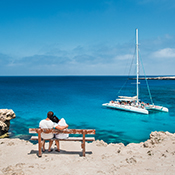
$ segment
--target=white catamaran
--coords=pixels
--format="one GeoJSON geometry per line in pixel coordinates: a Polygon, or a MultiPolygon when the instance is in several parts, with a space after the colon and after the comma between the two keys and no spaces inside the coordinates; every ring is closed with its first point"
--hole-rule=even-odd
{"type": "Polygon", "coordinates": [[[109,103],[105,103],[101,105],[110,108],[112,108],[121,110],[133,112],[145,114],[149,114],[149,110],[154,110],[167,112],[169,111],[168,108],[161,106],[154,105],[152,101],[152,104],[141,102],[139,99],[139,62],[138,45],[138,29],[136,29],[136,57],[137,63],[136,61],[137,69],[136,86],[136,96],[132,97],[122,96],[118,96],[119,98],[114,101],[112,99],[109,103]]]}

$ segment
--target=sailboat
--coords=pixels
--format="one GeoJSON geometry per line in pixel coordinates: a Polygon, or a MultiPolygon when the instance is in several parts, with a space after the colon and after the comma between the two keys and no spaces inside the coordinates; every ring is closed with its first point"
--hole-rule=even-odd
{"type": "Polygon", "coordinates": [[[136,95],[132,97],[126,96],[118,96],[118,100],[117,98],[114,102],[112,99],[109,103],[105,103],[101,105],[110,108],[132,112],[144,114],[149,114],[150,109],[151,110],[155,110],[160,111],[167,112],[169,111],[168,108],[161,106],[154,105],[153,101],[152,104],[141,102],[139,98],[139,83],[140,85],[139,78],[139,62],[138,45],[138,29],[136,29],[136,65],[137,69],[136,78],[136,95]]]}

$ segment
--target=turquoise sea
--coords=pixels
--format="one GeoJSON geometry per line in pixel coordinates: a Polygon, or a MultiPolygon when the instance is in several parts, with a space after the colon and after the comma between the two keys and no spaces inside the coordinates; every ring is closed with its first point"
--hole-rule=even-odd
{"type": "MultiPolygon", "coordinates": [[[[163,105],[169,108],[169,113],[159,112],[153,112],[148,115],[139,114],[109,109],[102,107],[102,104],[107,102],[113,99],[114,100],[120,95],[134,95],[135,91],[135,80],[127,80],[127,77],[123,76],[31,76],[5,77],[0,77],[0,103],[1,109],[7,108],[8,109],[13,109],[16,115],[15,119],[11,120],[10,131],[10,138],[18,137],[19,138],[28,140],[31,137],[28,133],[28,128],[38,127],[39,121],[46,117],[48,111],[53,111],[57,117],[65,119],[71,128],[92,129],[96,129],[96,133],[95,138],[98,139],[103,140],[108,143],[116,143],[123,142],[125,145],[131,142],[135,142],[135,143],[147,140],[149,138],[149,134],[153,131],[164,131],[175,132],[175,80],[149,80],[149,83],[154,103],[158,105],[163,105]],[[122,89],[118,95],[119,89],[125,84],[126,88],[122,89]]],[[[140,98],[146,102],[150,102],[149,99],[147,90],[144,82],[141,79],[140,90],[140,98]]]]}

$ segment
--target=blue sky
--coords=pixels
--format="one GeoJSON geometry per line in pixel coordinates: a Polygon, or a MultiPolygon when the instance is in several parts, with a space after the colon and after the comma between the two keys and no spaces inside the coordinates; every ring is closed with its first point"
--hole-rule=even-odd
{"type": "Polygon", "coordinates": [[[175,0],[24,0],[0,0],[0,76],[9,75],[127,75],[129,67],[127,67],[133,57],[135,45],[135,29],[139,28],[139,54],[144,66],[145,71],[147,75],[175,75],[175,0]]]}

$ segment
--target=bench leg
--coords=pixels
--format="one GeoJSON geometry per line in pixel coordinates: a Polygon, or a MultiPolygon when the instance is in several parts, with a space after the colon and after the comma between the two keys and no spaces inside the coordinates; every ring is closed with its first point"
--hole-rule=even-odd
{"type": "Polygon", "coordinates": [[[82,142],[81,146],[82,148],[82,154],[85,158],[85,143],[82,142]]]}
{"type": "Polygon", "coordinates": [[[42,149],[41,151],[42,147],[41,136],[41,130],[39,128],[38,133],[38,152],[39,150],[38,155],[40,157],[42,157],[42,149]]]}
{"type": "Polygon", "coordinates": [[[82,151],[84,158],[85,156],[85,130],[83,130],[83,136],[82,147],[82,151]]]}

